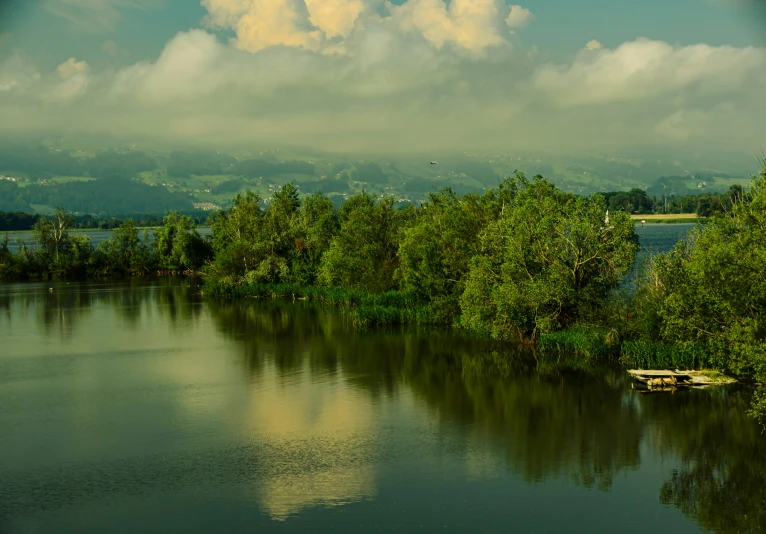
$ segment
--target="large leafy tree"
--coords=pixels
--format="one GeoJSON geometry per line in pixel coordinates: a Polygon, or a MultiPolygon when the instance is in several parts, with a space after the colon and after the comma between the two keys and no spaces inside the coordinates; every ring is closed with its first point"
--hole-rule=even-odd
{"type": "Polygon", "coordinates": [[[390,197],[378,198],[363,191],[347,200],[339,210],[340,228],[322,259],[318,279],[324,285],[367,290],[373,292],[383,292],[395,288],[394,273],[398,264],[397,252],[401,228],[412,212],[397,210],[394,206],[394,199],[390,197]]]}
{"type": "Polygon", "coordinates": [[[146,274],[152,266],[150,247],[148,243],[148,230],[144,235],[144,240],[140,238],[138,229],[131,218],[113,230],[110,238],[99,245],[98,251],[102,256],[102,272],[113,274],[146,274]]]}
{"type": "Polygon", "coordinates": [[[504,205],[499,218],[481,233],[481,251],[473,258],[461,302],[463,323],[466,327],[504,339],[534,339],[538,334],[571,325],[589,315],[593,309],[602,306],[608,295],[631,269],[638,247],[637,240],[630,217],[624,213],[612,213],[607,218],[605,200],[599,195],[587,199],[562,192],[538,175],[530,182],[521,172],[514,177],[516,194],[510,204],[504,205]]]}
{"type": "Polygon", "coordinates": [[[187,216],[183,216],[176,212],[172,212],[164,217],[162,226],[155,229],[153,246],[155,259],[160,268],[169,270],[184,269],[198,269],[210,258],[210,249],[208,245],[196,230],[196,223],[187,216]]]}
{"type": "Polygon", "coordinates": [[[306,285],[316,284],[320,262],[324,254],[329,248],[330,244],[338,229],[338,221],[333,202],[319,191],[304,198],[299,212],[293,222],[295,252],[293,253],[291,277],[292,281],[306,285]]]}
{"type": "Polygon", "coordinates": [[[262,229],[264,216],[261,207],[261,199],[255,192],[248,192],[244,195],[238,193],[233,200],[232,207],[226,210],[222,210],[211,215],[209,222],[213,232],[212,245],[216,260],[208,267],[210,273],[221,279],[241,277],[258,266],[261,259],[257,249],[257,243],[262,229]]]}
{"type": "Polygon", "coordinates": [[[430,194],[429,202],[423,205],[413,223],[403,230],[398,252],[400,260],[397,275],[401,289],[416,293],[419,297],[431,302],[447,316],[451,317],[459,313],[458,299],[462,293],[471,258],[479,252],[478,234],[494,219],[497,202],[493,193],[482,196],[471,194],[460,197],[449,188],[439,192],[430,194]]]}

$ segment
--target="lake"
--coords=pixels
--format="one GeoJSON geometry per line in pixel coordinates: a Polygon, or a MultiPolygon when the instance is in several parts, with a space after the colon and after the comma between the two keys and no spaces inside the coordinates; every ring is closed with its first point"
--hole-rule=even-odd
{"type": "MultiPolygon", "coordinates": [[[[15,252],[20,248],[17,239],[21,239],[25,241],[29,247],[32,245],[32,231],[11,231],[9,232],[0,232],[0,240],[7,235],[9,239],[9,250],[15,252]]],[[[93,246],[97,247],[100,243],[109,239],[112,235],[112,230],[81,230],[75,229],[70,231],[71,234],[78,234],[87,236],[93,246]]],[[[212,229],[208,227],[202,227],[197,229],[200,235],[205,236],[212,235],[212,229]]],[[[149,240],[153,241],[153,230],[149,229],[149,240]]],[[[140,237],[143,238],[144,229],[140,229],[139,232],[140,237]]]]}
{"type": "MultiPolygon", "coordinates": [[[[575,367],[439,329],[356,330],[335,311],[298,301],[220,303],[200,297],[196,280],[176,278],[116,282],[4,284],[0,292],[0,534],[50,532],[338,532],[638,532],[658,528],[679,532],[766,532],[766,438],[746,413],[751,391],[741,386],[646,395],[632,389],[622,369],[575,367]]],[[[637,226],[644,251],[666,252],[695,225],[637,226]]]]}
{"type": "Polygon", "coordinates": [[[357,330],[331,310],[298,301],[254,301],[222,303],[200,297],[194,280],[172,278],[108,283],[0,284],[0,529],[1,533],[336,532],[644,532],[656,529],[677,533],[709,531],[738,533],[766,531],[766,437],[746,414],[751,392],[741,386],[646,395],[632,390],[624,372],[615,368],[577,369],[439,329],[357,330]]]}
{"type": "MultiPolygon", "coordinates": [[[[653,252],[666,252],[677,242],[685,237],[696,224],[682,223],[678,224],[648,224],[643,227],[639,224],[635,225],[635,229],[641,241],[643,251],[649,249],[653,252]]],[[[98,246],[102,242],[110,238],[112,234],[112,230],[73,230],[72,232],[86,235],[94,246],[98,246]]],[[[32,232],[14,232],[0,233],[0,239],[7,234],[9,238],[9,250],[14,251],[18,250],[18,244],[16,240],[20,238],[31,244],[32,232]]],[[[200,235],[205,236],[212,235],[212,229],[207,227],[197,228],[200,235]]],[[[150,230],[150,241],[154,236],[150,230]]],[[[140,234],[143,235],[143,229],[140,234]]]]}

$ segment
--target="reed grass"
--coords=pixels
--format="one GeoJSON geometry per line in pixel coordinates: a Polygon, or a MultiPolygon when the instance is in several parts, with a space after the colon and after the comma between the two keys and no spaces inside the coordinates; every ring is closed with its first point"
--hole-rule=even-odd
{"type": "Polygon", "coordinates": [[[416,295],[407,292],[391,291],[381,294],[372,294],[365,291],[335,287],[301,286],[294,284],[234,284],[227,282],[219,282],[207,281],[202,292],[212,297],[225,299],[246,298],[275,299],[297,299],[324,303],[341,310],[349,315],[355,325],[367,327],[376,326],[394,326],[411,324],[422,325],[444,324],[443,314],[439,314],[432,306],[418,299],[416,295]]]}
{"type": "Polygon", "coordinates": [[[620,362],[627,367],[642,369],[665,369],[669,368],[689,370],[715,367],[715,363],[704,345],[700,344],[675,345],[664,343],[641,340],[636,341],[626,341],[621,344],[621,351],[620,362]]]}
{"type": "Polygon", "coordinates": [[[619,354],[619,345],[615,343],[610,343],[611,329],[596,327],[575,326],[564,330],[541,335],[539,339],[539,348],[541,353],[548,355],[556,353],[576,356],[589,360],[607,360],[619,354]]]}

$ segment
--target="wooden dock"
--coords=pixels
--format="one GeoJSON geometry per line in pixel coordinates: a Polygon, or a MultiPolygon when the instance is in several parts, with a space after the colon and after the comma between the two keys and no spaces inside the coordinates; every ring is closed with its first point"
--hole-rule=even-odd
{"type": "Polygon", "coordinates": [[[673,391],[678,388],[690,387],[695,388],[732,383],[737,381],[720,373],[716,376],[711,376],[710,372],[704,373],[699,371],[659,370],[642,370],[628,370],[628,373],[632,376],[636,383],[640,384],[640,389],[673,391]]]}
{"type": "Polygon", "coordinates": [[[629,370],[628,372],[636,381],[646,385],[649,389],[656,388],[664,389],[667,388],[675,388],[682,386],[691,385],[693,381],[692,374],[678,371],[654,370],[629,370]]]}

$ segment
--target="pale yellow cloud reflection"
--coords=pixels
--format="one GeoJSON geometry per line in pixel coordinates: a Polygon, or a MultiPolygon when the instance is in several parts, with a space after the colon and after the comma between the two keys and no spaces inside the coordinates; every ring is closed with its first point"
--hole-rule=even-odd
{"type": "Polygon", "coordinates": [[[254,496],[261,508],[275,520],[283,520],[307,508],[318,506],[336,506],[373,497],[376,491],[375,484],[374,448],[377,438],[375,407],[369,395],[348,385],[342,377],[324,381],[310,375],[307,363],[294,374],[287,377],[280,375],[270,364],[259,376],[252,390],[243,430],[269,450],[269,462],[265,476],[257,478],[254,496]]]}

